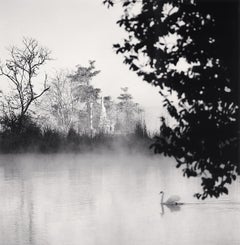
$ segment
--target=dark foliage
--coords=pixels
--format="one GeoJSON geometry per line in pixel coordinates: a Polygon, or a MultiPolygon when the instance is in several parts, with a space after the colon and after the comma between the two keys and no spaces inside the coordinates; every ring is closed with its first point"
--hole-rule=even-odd
{"type": "Polygon", "coordinates": [[[63,147],[64,141],[64,136],[55,130],[49,128],[45,128],[44,130],[43,128],[41,140],[39,146],[39,151],[45,153],[53,153],[57,152],[63,147]]]}
{"type": "Polygon", "coordinates": [[[0,148],[1,152],[20,152],[25,151],[29,149],[31,149],[31,151],[35,151],[37,146],[36,142],[40,142],[41,140],[41,130],[39,127],[32,119],[29,115],[23,115],[25,116],[21,116],[21,122],[18,117],[14,116],[10,117],[10,118],[6,116],[1,119],[1,125],[2,129],[0,133],[0,148]]]}
{"type": "MultiPolygon", "coordinates": [[[[172,128],[163,121],[161,128],[161,135],[152,146],[155,152],[175,157],[177,166],[183,168],[183,175],[189,177],[201,177],[203,193],[197,193],[195,197],[204,199],[209,196],[219,197],[219,195],[228,193],[226,186],[236,179],[236,173],[239,172],[238,143],[239,104],[238,97],[239,90],[238,81],[238,41],[238,1],[233,1],[177,0],[144,0],[140,1],[130,0],[120,1],[124,10],[121,19],[117,23],[129,34],[122,44],[115,44],[116,53],[124,53],[124,62],[134,71],[146,81],[161,88],[161,94],[164,98],[164,105],[173,119],[178,123],[172,128]],[[177,67],[182,60],[189,66],[185,71],[177,67]],[[133,7],[140,4],[140,12],[134,14],[133,7]],[[177,94],[176,104],[171,100],[173,91],[177,94]],[[145,57],[143,65],[141,57],[145,57]]],[[[113,0],[104,1],[109,7],[115,5],[113,0]]]]}
{"type": "Polygon", "coordinates": [[[135,126],[135,128],[134,133],[135,137],[140,138],[149,138],[149,134],[148,134],[145,122],[144,123],[138,122],[135,126]]]}
{"type": "Polygon", "coordinates": [[[79,150],[79,146],[80,142],[79,136],[76,131],[72,128],[71,127],[67,135],[66,140],[68,143],[69,150],[70,148],[73,151],[77,151],[79,150]]]}
{"type": "Polygon", "coordinates": [[[133,134],[129,135],[111,135],[100,133],[93,136],[86,134],[78,134],[72,127],[69,131],[67,135],[65,135],[51,128],[41,128],[30,115],[26,115],[22,118],[21,127],[19,127],[17,119],[4,117],[1,121],[0,142],[0,153],[16,153],[35,152],[44,153],[73,152],[78,153],[98,151],[126,151],[130,152],[135,151],[142,151],[152,142],[147,133],[146,128],[139,125],[133,134]]]}

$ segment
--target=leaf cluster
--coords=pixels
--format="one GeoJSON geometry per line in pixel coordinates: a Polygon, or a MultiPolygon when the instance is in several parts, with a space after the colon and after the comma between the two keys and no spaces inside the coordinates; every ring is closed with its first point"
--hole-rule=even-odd
{"type": "Polygon", "coordinates": [[[239,172],[238,153],[239,138],[238,129],[239,108],[238,99],[238,72],[236,52],[238,46],[237,41],[237,10],[238,3],[234,1],[207,1],[197,0],[193,1],[183,0],[143,0],[139,2],[128,0],[121,3],[124,13],[117,24],[126,31],[127,35],[123,42],[114,45],[117,54],[122,54],[124,58],[124,63],[146,81],[160,88],[160,92],[164,99],[163,105],[167,110],[170,116],[178,123],[173,127],[167,125],[163,118],[160,135],[152,146],[155,152],[175,157],[178,166],[182,168],[184,176],[201,178],[203,193],[197,193],[195,197],[204,199],[209,196],[219,197],[219,195],[228,193],[226,186],[236,179],[236,172],[239,172]],[[135,13],[128,5],[139,5],[140,13],[135,13]],[[171,99],[173,92],[177,94],[177,99],[174,104],[171,99]],[[181,61],[186,65],[186,69],[181,68],[181,61]],[[168,93],[164,93],[167,89],[168,93]]]}

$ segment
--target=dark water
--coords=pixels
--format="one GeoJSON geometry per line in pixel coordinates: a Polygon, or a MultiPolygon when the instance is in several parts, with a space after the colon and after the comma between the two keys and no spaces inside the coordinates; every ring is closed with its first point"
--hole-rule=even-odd
{"type": "Polygon", "coordinates": [[[59,155],[51,156],[31,155],[11,156],[0,156],[0,245],[7,245],[143,245],[223,245],[240,244],[240,205],[239,180],[235,185],[231,186],[230,195],[217,200],[208,200],[204,203],[199,204],[192,196],[200,187],[196,180],[182,178],[180,171],[175,169],[173,160],[159,157],[111,155],[59,155]],[[158,194],[160,190],[164,190],[167,196],[174,194],[180,195],[183,202],[190,203],[174,209],[160,206],[160,198],[158,194]]]}

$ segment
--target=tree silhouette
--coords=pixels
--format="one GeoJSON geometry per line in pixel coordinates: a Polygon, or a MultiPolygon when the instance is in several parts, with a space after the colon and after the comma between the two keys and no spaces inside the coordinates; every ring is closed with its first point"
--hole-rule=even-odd
{"type": "Polygon", "coordinates": [[[14,46],[9,49],[9,57],[4,64],[0,64],[0,76],[6,77],[10,84],[11,88],[11,92],[9,96],[5,95],[1,103],[3,116],[6,120],[7,118],[15,124],[17,130],[21,130],[24,119],[28,112],[31,105],[45,93],[50,89],[46,84],[47,80],[47,75],[43,80],[43,88],[38,93],[34,86],[36,82],[36,78],[39,74],[40,69],[50,58],[50,51],[47,49],[40,46],[38,42],[34,39],[30,38],[23,38],[22,43],[24,47],[20,48],[14,46]]]}
{"type": "MultiPolygon", "coordinates": [[[[169,114],[176,122],[174,126],[167,125],[166,120],[162,117],[161,135],[152,146],[155,152],[175,157],[177,163],[177,167],[181,167],[185,177],[201,177],[202,193],[196,193],[195,197],[204,199],[209,196],[219,197],[223,193],[228,194],[227,184],[231,184],[236,179],[236,175],[239,171],[238,154],[238,124],[239,112],[238,91],[238,1],[234,0],[229,1],[179,0],[122,0],[123,15],[117,24],[128,33],[123,43],[114,45],[116,52],[124,54],[124,62],[144,80],[161,88],[160,93],[164,98],[164,105],[167,109],[169,114]]],[[[116,3],[110,0],[102,1],[109,7],[116,3]]]]}

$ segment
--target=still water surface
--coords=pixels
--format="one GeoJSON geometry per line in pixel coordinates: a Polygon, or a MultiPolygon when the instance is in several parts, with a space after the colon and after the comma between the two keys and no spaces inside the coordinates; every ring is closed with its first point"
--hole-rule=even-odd
{"type": "Polygon", "coordinates": [[[137,155],[33,155],[9,155],[0,157],[0,245],[7,245],[158,245],[235,245],[240,244],[240,209],[239,180],[231,187],[230,194],[218,200],[208,200],[204,203],[199,203],[191,196],[199,189],[199,183],[195,180],[182,178],[180,171],[174,168],[174,161],[170,159],[137,155]],[[180,195],[183,202],[189,203],[175,209],[160,206],[160,198],[158,194],[160,190],[164,190],[167,196],[174,194],[180,195]]]}

